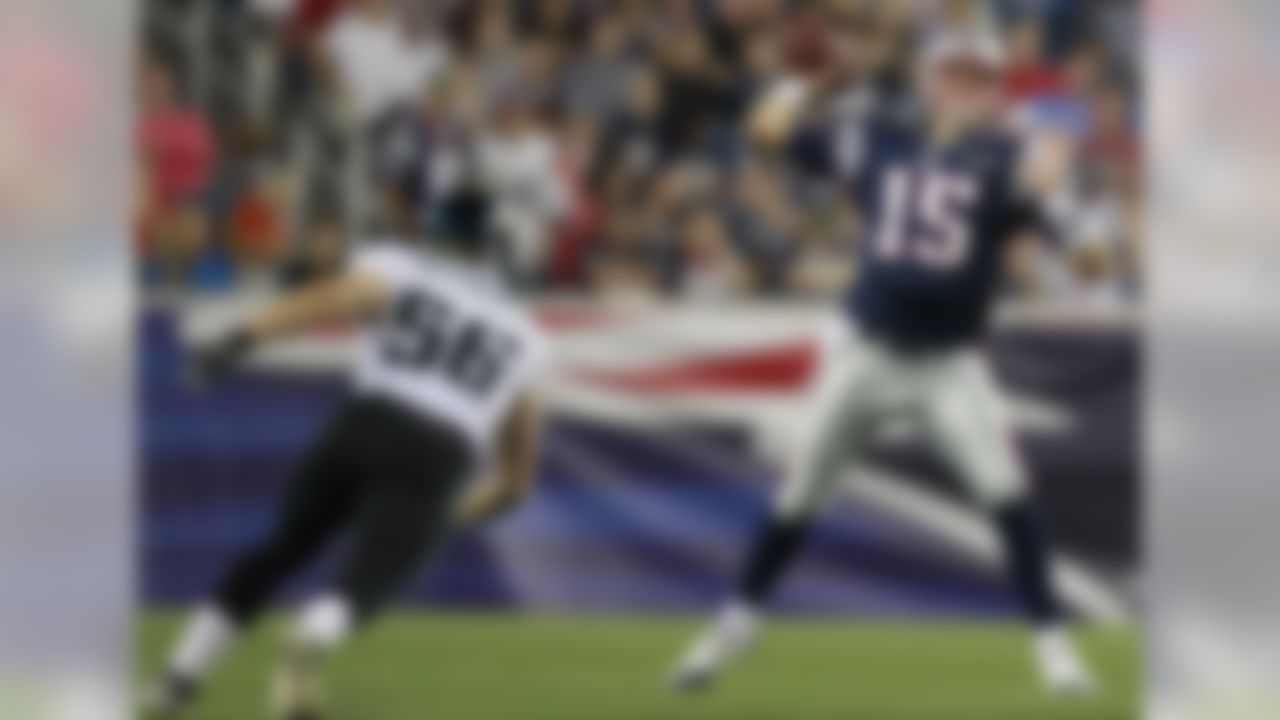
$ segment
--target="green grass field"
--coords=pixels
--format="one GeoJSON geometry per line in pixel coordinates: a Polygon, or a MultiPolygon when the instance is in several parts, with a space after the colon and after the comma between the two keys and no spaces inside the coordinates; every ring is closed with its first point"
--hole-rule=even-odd
{"type": "MultiPolygon", "coordinates": [[[[698,625],[692,620],[530,618],[507,615],[420,615],[393,616],[362,637],[332,667],[330,698],[334,720],[1128,720],[1137,717],[1138,645],[1135,633],[1094,630],[1081,638],[1106,687],[1100,698],[1067,702],[1043,697],[1033,679],[1024,635],[1011,625],[918,625],[815,621],[774,621],[754,654],[706,695],[690,698],[672,696],[662,688],[663,673],[698,625]]],[[[252,720],[265,717],[268,669],[280,626],[258,630],[211,680],[192,720],[252,720]]],[[[143,670],[154,670],[178,626],[175,614],[152,614],[141,622],[140,655],[143,670]]]]}

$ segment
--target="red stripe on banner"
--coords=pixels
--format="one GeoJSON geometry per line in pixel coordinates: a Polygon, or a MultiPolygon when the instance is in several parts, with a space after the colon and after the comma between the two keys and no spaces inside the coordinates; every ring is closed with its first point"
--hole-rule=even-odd
{"type": "Polygon", "coordinates": [[[573,376],[585,381],[629,392],[642,393],[697,392],[771,393],[792,392],[802,389],[814,372],[817,359],[816,349],[811,343],[803,342],[751,354],[697,359],[671,367],[624,371],[578,371],[573,376]]]}
{"type": "Polygon", "coordinates": [[[605,311],[589,308],[566,306],[545,306],[536,310],[537,322],[545,329],[555,331],[566,331],[587,329],[611,325],[615,323],[617,319],[613,314],[605,311]]]}

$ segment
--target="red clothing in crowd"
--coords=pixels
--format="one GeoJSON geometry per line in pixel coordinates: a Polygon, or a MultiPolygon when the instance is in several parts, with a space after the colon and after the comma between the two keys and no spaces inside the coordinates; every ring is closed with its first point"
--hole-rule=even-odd
{"type": "Polygon", "coordinates": [[[295,9],[290,25],[290,34],[293,41],[302,44],[306,44],[323,32],[340,14],[351,0],[301,0],[295,9]]]}
{"type": "Polygon", "coordinates": [[[555,282],[561,285],[574,285],[583,278],[586,257],[591,243],[598,233],[604,217],[602,205],[587,185],[580,166],[573,157],[561,157],[559,167],[571,191],[573,198],[568,216],[561,224],[555,237],[555,243],[550,261],[552,275],[555,282]]]}
{"type": "Polygon", "coordinates": [[[1010,69],[1006,83],[1009,98],[1015,102],[1031,98],[1058,94],[1064,90],[1064,81],[1058,69],[1046,63],[1015,67],[1010,69]]]}
{"type": "Polygon", "coordinates": [[[139,147],[152,201],[165,208],[187,201],[204,193],[208,187],[213,171],[216,150],[213,131],[206,119],[197,111],[180,108],[151,111],[143,117],[139,131],[139,147]]]}
{"type": "Polygon", "coordinates": [[[273,204],[259,192],[251,192],[240,200],[233,211],[231,219],[231,234],[236,251],[244,258],[259,261],[268,260],[275,256],[283,249],[286,239],[283,219],[273,204]]]}
{"type": "Polygon", "coordinates": [[[1084,154],[1093,160],[1117,165],[1121,167],[1128,168],[1136,166],[1141,161],[1141,144],[1136,134],[1128,129],[1110,132],[1097,132],[1086,139],[1084,147],[1084,154]]]}

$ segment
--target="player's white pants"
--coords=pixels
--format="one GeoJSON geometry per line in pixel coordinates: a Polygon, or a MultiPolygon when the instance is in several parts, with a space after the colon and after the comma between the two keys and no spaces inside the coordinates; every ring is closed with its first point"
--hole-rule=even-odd
{"type": "Polygon", "coordinates": [[[907,421],[919,429],[960,477],[977,500],[990,508],[1018,498],[1025,492],[1025,474],[1012,442],[1012,434],[1004,403],[984,358],[973,348],[920,357],[903,355],[877,343],[844,331],[840,339],[830,341],[801,431],[795,440],[776,508],[779,517],[794,518],[811,514],[827,499],[851,466],[858,461],[888,422],[907,421]]]}

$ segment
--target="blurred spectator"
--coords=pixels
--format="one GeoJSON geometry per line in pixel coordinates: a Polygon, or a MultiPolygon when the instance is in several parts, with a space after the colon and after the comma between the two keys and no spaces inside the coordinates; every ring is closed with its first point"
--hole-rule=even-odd
{"type": "Polygon", "coordinates": [[[479,153],[482,170],[495,197],[495,222],[506,239],[513,271],[523,284],[536,286],[543,281],[554,231],[570,212],[571,195],[564,176],[556,141],[538,110],[538,102],[513,91],[502,104],[493,128],[481,139],[479,153]]]}
{"type": "MultiPolygon", "coordinates": [[[[419,102],[398,108],[380,118],[373,128],[370,158],[373,185],[396,194],[404,205],[403,211],[423,222],[431,199],[456,187],[464,173],[463,147],[467,133],[453,110],[459,97],[457,82],[450,77],[442,77],[427,87],[419,102]]],[[[405,217],[400,222],[413,223],[412,217],[405,217]]]]}
{"type": "Polygon", "coordinates": [[[781,0],[720,0],[711,4],[711,11],[706,19],[707,35],[711,47],[718,61],[728,67],[746,65],[753,46],[758,39],[767,36],[780,18],[783,4],[781,0]]]}
{"type": "Polygon", "coordinates": [[[664,262],[663,247],[654,236],[646,231],[646,222],[634,211],[621,204],[613,204],[614,210],[606,219],[600,238],[587,257],[587,286],[598,296],[607,297],[652,298],[661,292],[661,268],[664,262]]]}
{"type": "Polygon", "coordinates": [[[537,0],[533,2],[523,2],[515,4],[521,13],[519,19],[521,28],[525,35],[542,37],[559,47],[576,50],[582,45],[590,20],[585,4],[575,0],[537,0]]]}
{"type": "Polygon", "coordinates": [[[754,293],[758,286],[754,272],[746,260],[730,240],[728,231],[721,216],[710,208],[700,208],[689,215],[679,230],[680,267],[678,291],[681,297],[702,300],[724,300],[743,297],[754,293]]]}
{"type": "Polygon", "coordinates": [[[337,216],[327,213],[320,213],[304,231],[297,247],[281,269],[281,281],[287,286],[297,286],[321,280],[339,273],[345,265],[347,250],[341,221],[337,216]]]}
{"type": "Polygon", "coordinates": [[[735,244],[751,264],[753,285],[763,290],[776,291],[785,288],[787,268],[794,251],[795,239],[799,233],[799,224],[785,186],[780,179],[761,163],[746,163],[738,171],[733,179],[730,194],[725,204],[725,225],[735,244]]]}
{"type": "Polygon", "coordinates": [[[447,64],[448,54],[444,45],[434,33],[428,18],[420,14],[408,17],[397,12],[394,0],[350,0],[349,6],[325,32],[322,43],[326,60],[338,84],[340,94],[346,98],[357,123],[363,127],[399,105],[413,103],[418,94],[447,64]]]}
{"type": "Polygon", "coordinates": [[[187,282],[189,273],[207,244],[209,227],[205,204],[214,170],[216,148],[213,128],[202,113],[179,97],[172,68],[158,57],[145,59],[140,78],[140,123],[137,149],[142,179],[139,226],[143,250],[166,285],[187,282]]]}
{"type": "Polygon", "coordinates": [[[671,28],[659,52],[659,80],[663,96],[659,126],[665,152],[677,157],[709,150],[717,123],[727,121],[731,108],[731,78],[709,52],[704,36],[693,25],[671,28]]]}
{"type": "Polygon", "coordinates": [[[519,85],[522,57],[516,34],[515,21],[508,3],[491,1],[476,4],[471,59],[474,81],[478,86],[485,107],[495,106],[504,92],[519,85]]]}
{"type": "Polygon", "coordinates": [[[318,84],[317,69],[322,63],[321,39],[329,27],[343,11],[349,0],[258,0],[260,10],[275,19],[275,35],[279,59],[277,83],[273,110],[277,126],[272,128],[277,136],[292,132],[299,120],[305,119],[318,84]]]}
{"type": "Polygon", "coordinates": [[[1082,44],[1072,50],[1064,61],[1061,84],[1047,93],[1033,96],[1017,111],[1032,124],[1065,133],[1076,140],[1083,140],[1088,133],[1092,122],[1090,101],[1093,94],[1104,78],[1105,59],[1100,49],[1088,44],[1082,44]]]}
{"type": "Polygon", "coordinates": [[[232,210],[227,235],[227,249],[239,269],[253,275],[260,275],[273,268],[283,255],[288,239],[287,209],[289,200],[289,188],[287,176],[278,170],[259,170],[246,189],[238,198],[232,210]]]}
{"type": "Polygon", "coordinates": [[[605,13],[592,27],[586,51],[574,58],[570,64],[564,81],[566,93],[566,107],[569,112],[604,118],[611,118],[621,110],[625,102],[627,88],[634,66],[625,49],[626,36],[618,15],[605,13]]]}
{"type": "Polygon", "coordinates": [[[852,240],[855,236],[856,223],[846,205],[829,202],[822,212],[815,212],[796,228],[783,287],[788,294],[797,297],[830,297],[845,291],[855,269],[855,249],[852,240]]]}
{"type": "Polygon", "coordinates": [[[660,89],[654,75],[647,71],[638,71],[630,77],[625,89],[623,104],[619,112],[605,119],[592,172],[593,182],[601,182],[617,169],[640,174],[647,174],[655,168],[661,159],[663,147],[660,125],[663,103],[660,89]]]}
{"type": "Polygon", "coordinates": [[[1094,90],[1090,98],[1090,109],[1091,127],[1083,146],[1084,160],[1104,167],[1114,172],[1123,172],[1139,163],[1140,143],[1135,127],[1135,119],[1132,115],[1129,92],[1120,84],[1113,82],[1104,84],[1094,90]]]}
{"type": "Polygon", "coordinates": [[[1064,81],[1058,68],[1047,59],[1043,27],[1038,18],[1028,16],[1020,19],[1013,25],[1008,34],[1009,69],[1008,78],[1008,91],[1011,102],[1021,103],[1043,97],[1057,95],[1064,90],[1064,81]]]}
{"type": "Polygon", "coordinates": [[[290,16],[299,0],[247,0],[248,7],[260,17],[277,21],[283,20],[290,16]]]}
{"type": "MultiPolygon", "coordinates": [[[[990,32],[996,28],[994,6],[989,0],[934,0],[933,2],[913,3],[918,15],[917,21],[922,23],[928,33],[951,34],[968,34],[990,32]]],[[[906,6],[912,3],[899,3],[906,6]]]]}
{"type": "Polygon", "coordinates": [[[324,34],[327,29],[342,13],[351,0],[294,0],[292,7],[293,11],[290,19],[291,33],[294,40],[304,44],[308,44],[324,34]]]}
{"type": "MultiPolygon", "coordinates": [[[[1064,222],[1062,250],[1046,253],[1019,242],[1010,256],[1023,295],[1082,303],[1133,298],[1141,283],[1138,214],[1141,183],[1132,2],[1071,3],[1064,0],[890,0],[660,0],[233,0],[250,4],[272,29],[244,42],[279,46],[264,53],[282,58],[276,111],[265,114],[276,137],[288,140],[214,158],[210,122],[182,104],[144,140],[142,224],[153,259],[163,254],[174,278],[201,259],[235,262],[226,275],[254,276],[278,263],[293,224],[304,228],[279,275],[292,280],[313,276],[336,255],[338,219],[347,223],[342,238],[359,237],[374,216],[409,233],[425,228],[432,195],[477,167],[496,195],[496,222],[507,240],[512,268],[527,287],[618,294],[725,298],[764,294],[800,297],[839,291],[854,268],[857,214],[840,185],[756,158],[740,132],[745,113],[760,93],[797,68],[795,37],[807,37],[834,90],[819,118],[913,117],[916,47],[933,32],[1003,32],[1009,51],[1008,108],[1042,160],[1032,180],[1064,222]],[[275,175],[306,179],[303,197],[327,200],[297,204],[292,189],[276,187],[275,175]],[[272,175],[260,174],[268,150],[272,175]],[[211,226],[223,243],[207,243],[211,226]]],[[[219,137],[240,138],[240,132],[215,117],[219,137]]]]}
{"type": "Polygon", "coordinates": [[[782,78],[786,70],[777,40],[771,33],[759,32],[747,37],[743,51],[743,62],[738,66],[735,91],[738,95],[735,110],[740,114],[745,114],[751,103],[773,83],[782,78]]]}
{"type": "Polygon", "coordinates": [[[1098,237],[1084,242],[1067,256],[1069,260],[1053,299],[1078,307],[1115,307],[1124,303],[1123,287],[1118,281],[1118,274],[1114,255],[1105,244],[1106,238],[1098,237]]]}
{"type": "Polygon", "coordinates": [[[604,217],[604,206],[601,189],[592,185],[590,174],[592,160],[598,155],[599,129],[592,114],[577,114],[565,118],[559,133],[562,140],[560,165],[569,195],[568,211],[559,229],[550,269],[552,283],[558,287],[579,287],[584,279],[585,263],[590,244],[600,233],[604,217]]]}
{"type": "Polygon", "coordinates": [[[564,99],[565,82],[564,69],[565,55],[562,47],[549,36],[535,35],[522,41],[517,71],[513,84],[505,87],[493,88],[498,98],[503,98],[518,95],[546,110],[561,106],[564,99]]]}

